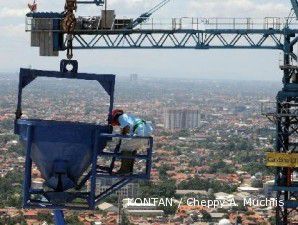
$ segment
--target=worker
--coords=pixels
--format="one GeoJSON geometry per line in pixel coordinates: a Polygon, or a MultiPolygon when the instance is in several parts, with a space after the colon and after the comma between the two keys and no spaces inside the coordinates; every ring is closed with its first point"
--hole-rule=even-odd
{"type": "MultiPolygon", "coordinates": [[[[153,128],[151,122],[146,121],[132,115],[124,113],[124,111],[120,109],[115,109],[112,113],[112,126],[119,126],[121,129],[121,134],[126,135],[142,137],[150,137],[153,132],[153,128]]],[[[144,146],[144,139],[128,139],[124,138],[120,140],[121,152],[122,156],[131,157],[133,158],[127,159],[123,158],[121,161],[121,166],[117,174],[126,175],[133,174],[133,169],[135,161],[134,157],[136,156],[138,150],[144,146]]]]}
{"type": "Polygon", "coordinates": [[[120,109],[114,109],[112,113],[112,125],[115,126],[120,126],[123,135],[139,136],[144,137],[148,137],[152,135],[153,129],[151,123],[129,114],[124,113],[124,111],[120,109]]]}
{"type": "Polygon", "coordinates": [[[33,4],[30,4],[29,2],[28,7],[29,8],[31,12],[36,12],[37,8],[37,5],[36,0],[34,0],[33,4]]]}

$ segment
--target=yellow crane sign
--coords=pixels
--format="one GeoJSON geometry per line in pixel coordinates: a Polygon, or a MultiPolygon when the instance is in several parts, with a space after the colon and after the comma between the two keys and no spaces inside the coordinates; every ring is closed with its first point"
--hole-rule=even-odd
{"type": "Polygon", "coordinates": [[[298,153],[282,153],[271,152],[267,153],[267,164],[265,164],[269,167],[283,167],[294,168],[298,168],[298,153]]]}

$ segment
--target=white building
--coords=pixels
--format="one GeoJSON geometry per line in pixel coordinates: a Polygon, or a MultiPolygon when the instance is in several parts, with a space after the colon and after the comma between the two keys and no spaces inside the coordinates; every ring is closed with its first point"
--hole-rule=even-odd
{"type": "Polygon", "coordinates": [[[192,129],[200,127],[201,123],[201,116],[198,109],[188,109],[182,108],[184,109],[174,108],[166,108],[164,111],[164,123],[165,129],[172,131],[179,130],[188,129],[192,129]]]}
{"type": "Polygon", "coordinates": [[[130,81],[137,82],[138,80],[138,74],[131,74],[130,77],[130,81]]]}

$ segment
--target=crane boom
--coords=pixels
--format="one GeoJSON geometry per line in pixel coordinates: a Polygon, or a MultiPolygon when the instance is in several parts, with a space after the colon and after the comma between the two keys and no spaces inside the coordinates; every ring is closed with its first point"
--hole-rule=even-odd
{"type": "Polygon", "coordinates": [[[152,14],[159,10],[160,9],[171,1],[172,0],[164,0],[158,4],[146,13],[151,13],[152,14]]]}
{"type": "Polygon", "coordinates": [[[296,15],[296,19],[298,19],[298,4],[297,0],[291,0],[291,1],[295,15],[296,15]]]}

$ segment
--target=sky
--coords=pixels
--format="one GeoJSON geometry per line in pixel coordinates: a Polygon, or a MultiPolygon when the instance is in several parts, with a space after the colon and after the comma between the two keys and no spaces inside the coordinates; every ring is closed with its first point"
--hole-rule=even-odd
{"type": "MultiPolygon", "coordinates": [[[[145,76],[173,77],[207,79],[271,80],[281,80],[283,74],[279,69],[279,61],[282,55],[278,50],[134,50],[81,50],[75,51],[75,57],[79,62],[79,72],[111,73],[122,76],[134,73],[145,76]]],[[[37,48],[30,48],[30,34],[25,32],[25,17],[28,1],[34,0],[0,0],[0,72],[17,72],[19,68],[31,66],[36,69],[43,69],[58,70],[60,59],[65,58],[65,52],[60,53],[60,57],[39,57],[37,48]]],[[[169,4],[153,16],[165,19],[185,17],[213,17],[262,18],[270,16],[287,17],[291,9],[290,0],[178,0],[172,0],[169,4]]],[[[159,2],[159,0],[108,0],[108,7],[116,10],[116,14],[120,17],[136,17],[145,12],[159,2]]],[[[64,0],[37,0],[39,11],[53,11],[62,12],[64,5],[64,0]]],[[[97,15],[100,8],[93,6],[80,6],[77,15],[97,15]]]]}

